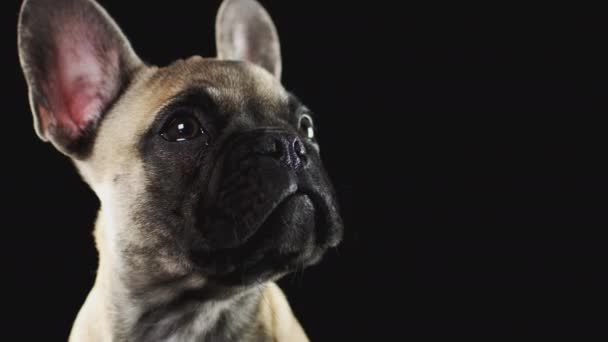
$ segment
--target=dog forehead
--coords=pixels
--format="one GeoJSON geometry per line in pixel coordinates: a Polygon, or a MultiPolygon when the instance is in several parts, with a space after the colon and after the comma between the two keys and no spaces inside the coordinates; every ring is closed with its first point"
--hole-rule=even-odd
{"type": "Polygon", "coordinates": [[[151,124],[162,107],[170,102],[179,95],[192,89],[203,89],[220,106],[222,110],[236,112],[248,112],[250,104],[262,105],[267,113],[279,112],[289,105],[289,94],[283,87],[278,79],[262,68],[251,63],[240,61],[227,61],[195,56],[188,59],[176,61],[170,65],[162,68],[152,67],[146,68],[132,84],[117,104],[107,120],[120,122],[120,126],[125,127],[132,126],[143,131],[151,124]]]}
{"type": "Polygon", "coordinates": [[[266,106],[270,109],[276,109],[288,103],[288,94],[277,79],[263,68],[251,63],[240,61],[229,61],[213,59],[207,59],[197,56],[184,60],[179,60],[164,68],[158,69],[149,82],[148,91],[160,95],[160,100],[165,103],[178,94],[191,88],[204,88],[217,104],[226,107],[225,110],[240,111],[246,111],[248,105],[253,100],[266,106]],[[166,92],[167,88],[172,91],[166,92]]]}

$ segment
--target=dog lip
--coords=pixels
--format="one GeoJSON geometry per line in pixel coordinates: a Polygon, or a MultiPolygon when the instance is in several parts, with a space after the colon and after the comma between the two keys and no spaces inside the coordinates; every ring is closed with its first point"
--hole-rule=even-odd
{"type": "MultiPolygon", "coordinates": [[[[247,236],[241,237],[238,242],[227,246],[223,246],[219,248],[212,248],[202,247],[202,249],[197,248],[196,253],[204,257],[211,254],[218,254],[232,253],[238,250],[249,249],[251,248],[258,249],[254,246],[264,239],[264,235],[271,234],[272,227],[267,227],[267,224],[273,215],[285,204],[289,201],[299,196],[306,196],[312,203],[312,198],[305,193],[297,190],[288,193],[283,196],[282,200],[276,202],[271,209],[266,212],[263,219],[259,221],[255,228],[251,230],[247,236]]],[[[316,207],[313,202],[313,208],[316,207]]]]}
{"type": "Polygon", "coordinates": [[[266,211],[261,218],[247,233],[240,236],[238,240],[236,240],[229,244],[225,244],[220,247],[212,247],[207,249],[218,252],[223,251],[227,251],[237,249],[247,244],[254,236],[258,235],[261,228],[265,226],[267,222],[272,215],[279,208],[285,203],[294,197],[304,193],[299,191],[297,187],[294,187],[294,189],[289,189],[289,191],[285,191],[279,199],[273,203],[269,210],[266,211]]]}
{"type": "Polygon", "coordinates": [[[312,240],[315,236],[314,227],[317,221],[316,214],[317,210],[312,198],[304,192],[296,191],[287,196],[272,210],[268,214],[266,218],[257,229],[247,240],[235,247],[225,250],[216,251],[223,255],[237,251],[238,255],[246,257],[237,267],[219,276],[228,279],[232,277],[240,278],[247,274],[259,279],[269,276],[274,276],[279,273],[287,273],[294,268],[308,265],[315,260],[315,256],[318,251],[317,245],[311,245],[311,240],[302,245],[303,239],[291,247],[285,248],[292,239],[300,239],[305,236],[312,240]],[[283,215],[291,213],[295,206],[303,202],[309,202],[308,209],[302,209],[302,215],[312,215],[310,229],[302,227],[299,220],[287,222],[283,221],[283,215]],[[301,237],[297,238],[292,233],[298,231],[301,237]],[[293,231],[291,224],[299,226],[293,231]]]}
{"type": "Polygon", "coordinates": [[[220,283],[233,284],[242,284],[250,279],[268,279],[275,278],[280,274],[288,273],[296,269],[316,264],[321,258],[327,248],[332,247],[332,240],[327,235],[326,226],[332,222],[327,213],[333,209],[321,193],[305,187],[300,187],[293,191],[285,193],[282,199],[268,211],[258,225],[247,238],[240,240],[238,244],[216,249],[199,249],[193,250],[193,258],[198,261],[198,269],[220,283]],[[302,215],[313,215],[310,229],[289,231],[290,226],[280,224],[282,215],[290,213],[294,209],[289,201],[308,201],[308,209],[303,209],[302,215]],[[285,250],[285,243],[292,241],[293,232],[301,231],[309,239],[300,240],[285,250]]]}
{"type": "Polygon", "coordinates": [[[269,220],[272,215],[280,208],[281,208],[283,204],[296,197],[302,195],[308,196],[312,202],[312,198],[305,193],[300,191],[296,189],[296,190],[290,192],[284,195],[282,199],[276,202],[274,206],[265,214],[263,219],[260,222],[255,229],[252,230],[250,234],[241,241],[241,245],[246,243],[254,236],[258,234],[260,230],[264,227],[269,220]]]}

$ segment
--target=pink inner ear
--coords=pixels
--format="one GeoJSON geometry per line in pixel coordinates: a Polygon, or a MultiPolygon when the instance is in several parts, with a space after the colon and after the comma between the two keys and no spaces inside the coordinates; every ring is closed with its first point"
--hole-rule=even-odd
{"type": "Polygon", "coordinates": [[[54,60],[50,62],[47,83],[44,88],[48,102],[49,110],[39,110],[41,118],[41,126],[45,132],[49,125],[58,127],[71,138],[78,137],[87,126],[98,119],[104,106],[116,91],[118,79],[118,54],[117,50],[100,51],[100,48],[93,45],[96,39],[91,32],[77,30],[78,25],[74,25],[55,36],[56,40],[54,60]]]}

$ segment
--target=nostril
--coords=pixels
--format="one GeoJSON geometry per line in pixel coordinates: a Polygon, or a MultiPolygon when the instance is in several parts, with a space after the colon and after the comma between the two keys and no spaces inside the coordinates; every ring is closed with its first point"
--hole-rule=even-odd
{"type": "Polygon", "coordinates": [[[305,147],[300,140],[296,138],[293,143],[293,148],[296,154],[301,157],[306,155],[306,151],[305,147]]]}
{"type": "Polygon", "coordinates": [[[297,169],[305,165],[307,161],[307,150],[305,145],[300,138],[291,134],[270,132],[256,137],[255,145],[253,146],[251,151],[257,155],[269,157],[281,162],[283,165],[293,169],[297,169]]]}

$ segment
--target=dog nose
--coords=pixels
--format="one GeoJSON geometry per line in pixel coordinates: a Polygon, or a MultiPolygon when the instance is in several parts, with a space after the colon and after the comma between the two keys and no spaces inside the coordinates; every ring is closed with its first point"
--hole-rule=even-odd
{"type": "Polygon", "coordinates": [[[298,135],[290,133],[276,132],[268,132],[257,139],[254,150],[257,154],[270,157],[275,159],[287,167],[295,170],[301,167],[305,164],[307,151],[305,146],[298,135]]]}

